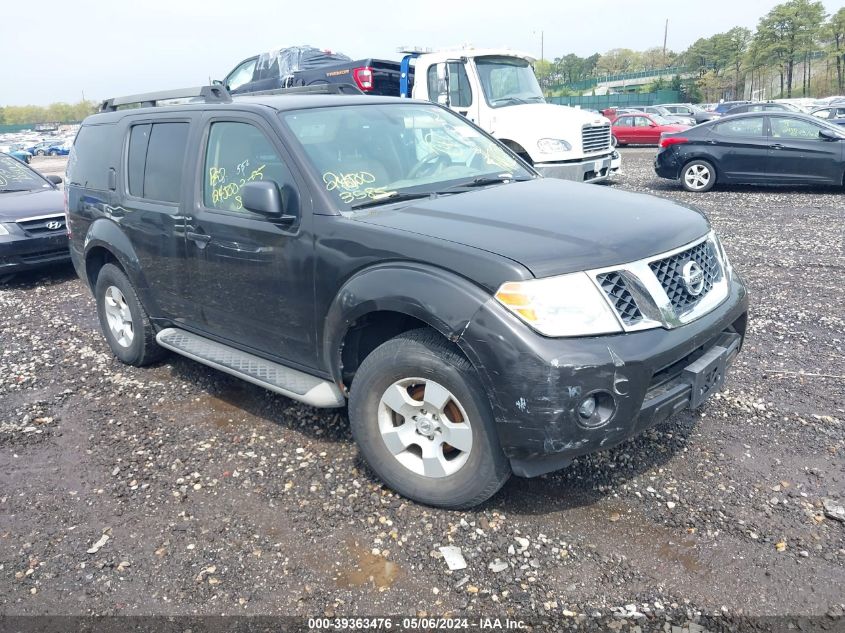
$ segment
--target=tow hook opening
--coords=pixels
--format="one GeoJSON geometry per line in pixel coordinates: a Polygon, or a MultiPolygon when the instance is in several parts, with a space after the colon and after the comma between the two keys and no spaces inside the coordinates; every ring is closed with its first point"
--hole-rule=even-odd
{"type": "Polygon", "coordinates": [[[581,400],[576,409],[578,422],[583,427],[589,429],[596,429],[605,426],[612,418],[616,409],[616,401],[612,394],[606,391],[601,390],[590,393],[581,400]]]}

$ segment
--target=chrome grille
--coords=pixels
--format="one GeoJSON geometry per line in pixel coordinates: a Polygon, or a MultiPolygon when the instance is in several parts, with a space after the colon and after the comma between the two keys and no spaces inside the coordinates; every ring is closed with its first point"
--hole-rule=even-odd
{"type": "Polygon", "coordinates": [[[51,215],[35,217],[18,220],[16,223],[27,235],[32,236],[55,234],[66,231],[66,222],[64,214],[51,215]]]}
{"type": "Polygon", "coordinates": [[[592,153],[610,149],[611,145],[611,132],[609,123],[604,125],[585,125],[582,129],[582,144],[584,153],[592,153]]]}
{"type": "Polygon", "coordinates": [[[597,280],[613,305],[619,316],[626,325],[634,325],[642,320],[643,316],[632,295],[629,291],[624,278],[617,272],[610,272],[597,275],[597,280]]]}
{"type": "Polygon", "coordinates": [[[661,327],[669,329],[679,327],[700,317],[722,303],[730,294],[731,268],[725,265],[721,247],[715,235],[711,233],[704,238],[662,254],[620,265],[587,271],[596,285],[618,317],[624,331],[629,332],[661,327]],[[696,296],[688,291],[683,276],[684,267],[691,261],[695,261],[701,268],[701,292],[696,296]]]}
{"type": "Polygon", "coordinates": [[[712,289],[713,285],[719,274],[719,264],[710,241],[705,241],[683,252],[658,260],[650,262],[649,266],[661,284],[676,312],[685,310],[699,301],[712,289]],[[704,272],[703,288],[700,294],[696,295],[689,293],[684,282],[682,272],[685,265],[691,261],[697,262],[704,272]]]}

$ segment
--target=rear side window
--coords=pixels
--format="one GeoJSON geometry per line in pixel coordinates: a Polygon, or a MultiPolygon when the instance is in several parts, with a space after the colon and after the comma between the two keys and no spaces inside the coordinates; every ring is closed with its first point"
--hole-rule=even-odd
{"type": "Polygon", "coordinates": [[[183,167],[189,130],[189,122],[166,122],[131,126],[127,170],[130,195],[157,201],[176,203],[180,199],[183,167]]]}
{"type": "Polygon", "coordinates": [[[108,170],[116,164],[113,158],[120,143],[113,133],[115,128],[113,124],[107,125],[90,125],[80,128],[69,156],[67,168],[67,177],[68,183],[78,185],[86,188],[104,191],[108,189],[108,170]]]}
{"type": "Polygon", "coordinates": [[[714,131],[722,136],[737,137],[762,137],[764,134],[764,121],[763,117],[747,117],[749,118],[730,119],[714,126],[714,131]]]}

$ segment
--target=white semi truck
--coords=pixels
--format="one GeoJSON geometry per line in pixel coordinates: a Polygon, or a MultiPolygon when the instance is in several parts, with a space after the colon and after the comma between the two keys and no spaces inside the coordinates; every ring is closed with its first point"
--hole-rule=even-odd
{"type": "Polygon", "coordinates": [[[429,100],[448,106],[491,134],[529,162],[545,176],[585,182],[604,181],[621,166],[621,158],[611,145],[610,121],[599,114],[546,102],[531,65],[536,60],[528,54],[508,49],[489,48],[485,49],[464,48],[438,51],[402,50],[405,55],[401,64],[400,95],[429,100]]]}

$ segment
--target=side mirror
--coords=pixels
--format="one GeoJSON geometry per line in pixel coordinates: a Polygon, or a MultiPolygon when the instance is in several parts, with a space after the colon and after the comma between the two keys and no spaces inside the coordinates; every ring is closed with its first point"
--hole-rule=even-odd
{"type": "Polygon", "coordinates": [[[833,141],[842,139],[842,137],[838,135],[831,131],[825,129],[819,130],[819,136],[822,140],[827,141],[833,141]]]}
{"type": "Polygon", "coordinates": [[[220,85],[220,86],[224,85],[224,83],[223,81],[218,79],[214,79],[211,83],[213,85],[220,85]]]}
{"type": "Polygon", "coordinates": [[[658,126],[655,122],[651,121],[649,123],[649,127],[658,127],[658,126]]]}
{"type": "Polygon", "coordinates": [[[62,184],[63,180],[60,176],[54,175],[49,175],[45,177],[49,182],[55,185],[62,184]]]}
{"type": "Polygon", "coordinates": [[[449,106],[449,83],[448,68],[446,63],[439,63],[436,65],[437,87],[436,102],[441,105],[449,106]]]}
{"type": "Polygon", "coordinates": [[[264,216],[272,220],[289,224],[293,223],[298,217],[298,198],[294,189],[288,185],[284,186],[281,192],[276,183],[269,181],[247,182],[240,190],[242,204],[245,209],[264,216]]]}

